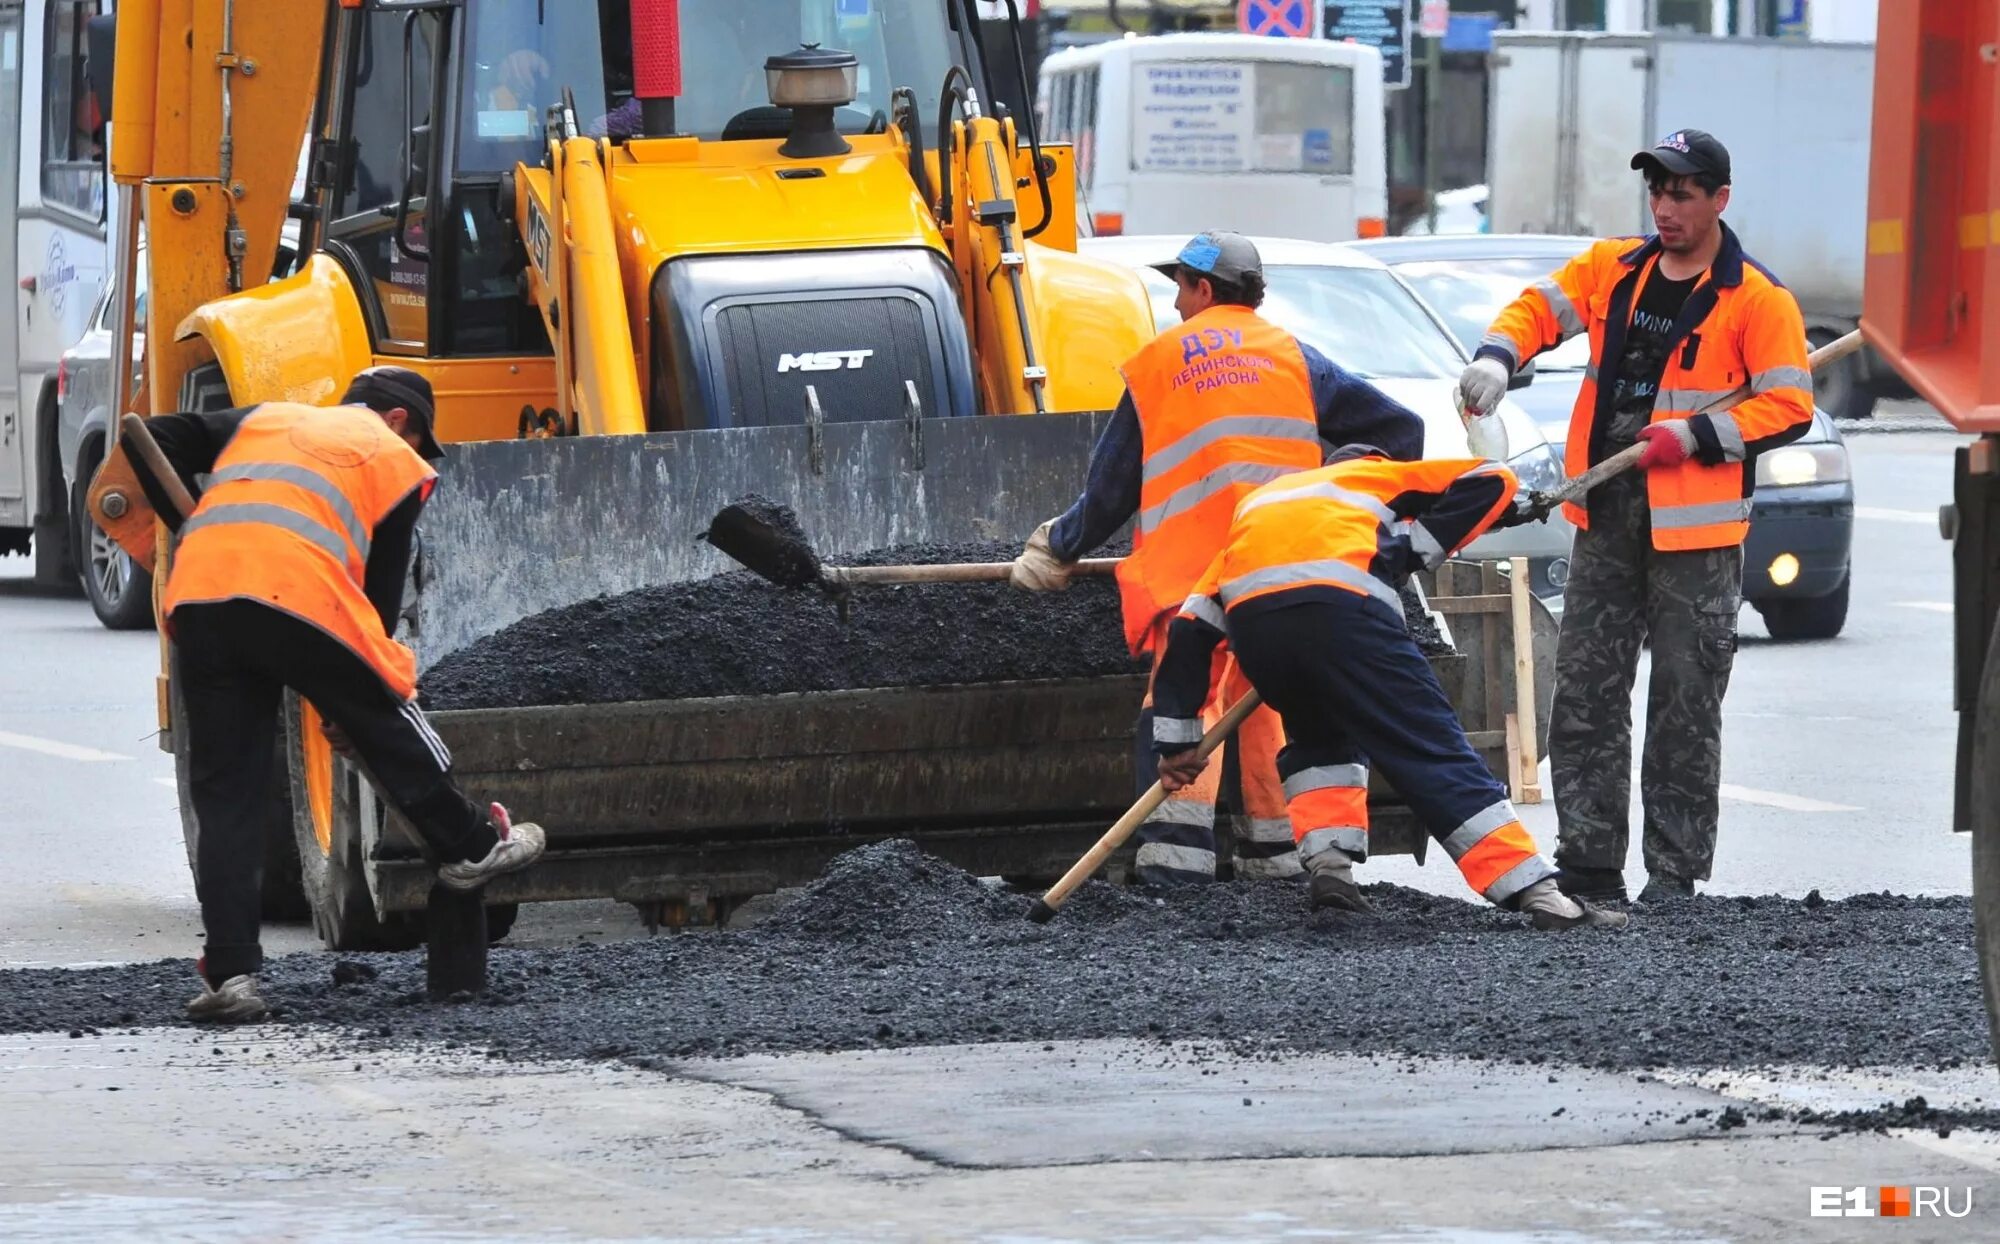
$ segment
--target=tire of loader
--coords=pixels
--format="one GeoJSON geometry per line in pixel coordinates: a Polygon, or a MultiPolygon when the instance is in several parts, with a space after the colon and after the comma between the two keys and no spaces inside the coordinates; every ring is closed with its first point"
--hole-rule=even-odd
{"type": "Polygon", "coordinates": [[[1970,799],[1972,890],[1977,948],[1994,1056],[2000,1062],[2000,622],[1989,642],[1979,686],[1971,764],[1970,799]]]}
{"type": "MultiPolygon", "coordinates": [[[[299,855],[295,844],[289,770],[282,748],[276,749],[268,782],[268,820],[264,838],[261,890],[261,918],[267,923],[299,923],[308,919],[312,910],[302,885],[299,855]]],[[[191,792],[191,765],[188,749],[177,654],[170,653],[170,717],[173,727],[176,788],[183,836],[191,876],[197,875],[197,856],[200,831],[191,792]]]]}
{"type": "Polygon", "coordinates": [[[317,713],[293,692],[285,695],[285,753],[290,775],[293,832],[303,891],[309,903],[314,926],[326,948],[339,951],[388,951],[412,949],[425,939],[425,924],[420,913],[393,913],[385,919],[377,916],[366,878],[362,855],[362,816],[384,814],[356,770],[334,754],[321,733],[317,713]]]}

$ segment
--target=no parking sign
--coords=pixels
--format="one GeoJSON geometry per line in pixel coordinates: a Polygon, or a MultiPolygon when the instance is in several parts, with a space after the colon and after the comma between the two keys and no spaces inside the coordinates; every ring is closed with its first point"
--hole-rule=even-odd
{"type": "Polygon", "coordinates": [[[1238,28],[1243,33],[1276,37],[1307,38],[1317,37],[1317,5],[1309,0],[1241,0],[1238,7],[1238,28]]]}

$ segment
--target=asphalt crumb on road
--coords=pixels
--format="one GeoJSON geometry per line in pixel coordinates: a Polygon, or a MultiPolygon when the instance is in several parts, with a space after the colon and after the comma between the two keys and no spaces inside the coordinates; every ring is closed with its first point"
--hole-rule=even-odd
{"type": "MultiPolygon", "coordinates": [[[[488,993],[454,1005],[425,999],[423,956],[290,954],[266,964],[265,990],[285,1023],[340,1028],[355,1043],[447,1043],[504,1058],[621,1058],[646,1068],[693,1056],[1119,1037],[1215,1042],[1252,1057],[1327,1051],[1627,1070],[1692,1067],[1978,1065],[1988,1056],[1968,899],[1868,895],[1810,906],[1787,898],[1702,898],[1638,910],[1626,932],[1535,933],[1509,912],[1389,885],[1369,886],[1374,919],[1311,911],[1302,887],[1265,881],[1163,891],[1088,883],[1047,927],[1024,920],[1031,895],[994,887],[899,840],[856,848],[756,927],[560,949],[494,950],[488,993]]],[[[97,1031],[120,1026],[178,1025],[195,984],[188,959],[99,969],[0,971],[0,1031],[97,1031]]],[[[1889,1103],[1880,1110],[1786,1117],[1843,1131],[1885,1126],[2000,1127],[2000,1113],[1889,1103]]]]}

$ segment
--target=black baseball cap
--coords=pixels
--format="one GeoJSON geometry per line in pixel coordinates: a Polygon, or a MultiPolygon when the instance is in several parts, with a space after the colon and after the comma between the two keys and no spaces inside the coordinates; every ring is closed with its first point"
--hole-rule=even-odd
{"type": "Polygon", "coordinates": [[[1731,182],[1731,165],[1729,153],[1722,143],[1706,131],[1694,129],[1683,129],[1672,132],[1650,149],[1635,153],[1629,166],[1636,171],[1656,165],[1673,176],[1709,174],[1717,176],[1724,185],[1731,182]]]}
{"type": "Polygon", "coordinates": [[[427,460],[435,461],[444,457],[445,452],[435,437],[434,400],[430,384],[424,376],[410,369],[394,366],[377,366],[365,369],[355,375],[342,398],[343,405],[363,405],[381,414],[397,409],[406,410],[410,428],[420,436],[419,454],[427,460]]]}
{"type": "Polygon", "coordinates": [[[1174,261],[1153,265],[1154,269],[1171,278],[1181,269],[1233,285],[1241,283],[1245,276],[1262,274],[1261,257],[1254,244],[1246,237],[1238,233],[1223,231],[1208,231],[1194,237],[1182,249],[1174,261]]]}

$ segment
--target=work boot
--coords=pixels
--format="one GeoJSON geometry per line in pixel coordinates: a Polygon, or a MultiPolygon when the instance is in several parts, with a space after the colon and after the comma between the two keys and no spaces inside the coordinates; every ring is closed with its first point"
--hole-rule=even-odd
{"type": "Polygon", "coordinates": [[[1691,899],[1695,893],[1695,884],[1693,880],[1661,876],[1651,876],[1639,895],[1638,902],[1645,905],[1657,905],[1691,899]]]}
{"type": "Polygon", "coordinates": [[[1336,848],[1328,848],[1310,857],[1305,864],[1310,875],[1309,892],[1313,909],[1333,909],[1362,914],[1372,914],[1375,910],[1362,894],[1352,875],[1353,858],[1336,848]]]}
{"type": "Polygon", "coordinates": [[[543,829],[535,823],[513,824],[505,807],[496,802],[490,805],[490,816],[500,839],[481,860],[452,862],[441,865],[438,870],[438,880],[449,889],[462,892],[479,889],[495,877],[525,869],[540,858],[545,851],[546,839],[543,829]]]}
{"type": "Polygon", "coordinates": [[[1559,864],[1556,885],[1561,892],[1572,898],[1596,904],[1623,903],[1628,901],[1622,870],[1609,868],[1590,868],[1559,864]]]}
{"type": "Polygon", "coordinates": [[[197,1023],[236,1024],[253,1022],[266,1018],[268,1007],[260,992],[258,978],[253,973],[229,977],[219,988],[211,987],[204,977],[202,993],[190,1000],[186,1007],[187,1018],[197,1023]]]}
{"type": "Polygon", "coordinates": [[[1516,903],[1516,909],[1529,917],[1535,928],[1546,931],[1557,931],[1580,927],[1592,927],[1618,929],[1626,926],[1628,918],[1624,913],[1604,910],[1562,892],[1555,878],[1546,878],[1535,883],[1520,895],[1516,903]]]}

